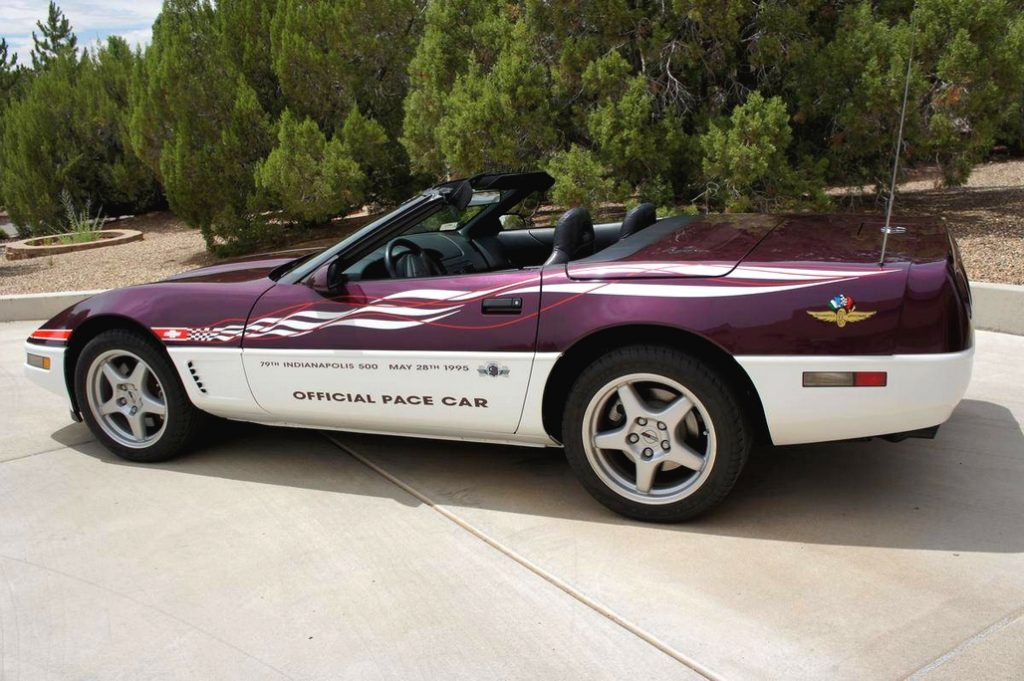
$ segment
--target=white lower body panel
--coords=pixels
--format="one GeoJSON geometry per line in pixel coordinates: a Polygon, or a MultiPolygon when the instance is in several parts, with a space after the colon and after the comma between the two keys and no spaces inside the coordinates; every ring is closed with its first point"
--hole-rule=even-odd
{"type": "Polygon", "coordinates": [[[734,357],[750,377],[761,399],[768,428],[774,445],[784,445],[819,442],[884,435],[932,427],[945,422],[964,395],[971,377],[974,348],[959,353],[876,356],[741,356],[734,357]],[[858,371],[887,371],[887,385],[883,387],[803,387],[803,372],[853,372],[858,371]]]}
{"type": "Polygon", "coordinates": [[[72,408],[72,401],[65,378],[64,360],[66,349],[62,347],[44,346],[27,342],[23,345],[25,352],[50,358],[50,366],[48,370],[24,364],[24,373],[29,380],[50,392],[54,393],[63,397],[70,412],[72,408]]]}

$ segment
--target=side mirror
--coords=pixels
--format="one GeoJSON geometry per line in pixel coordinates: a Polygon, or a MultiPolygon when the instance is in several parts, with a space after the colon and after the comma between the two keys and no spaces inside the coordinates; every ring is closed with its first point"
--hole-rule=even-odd
{"type": "Polygon", "coordinates": [[[325,266],[320,268],[307,280],[310,288],[322,293],[332,295],[339,292],[346,280],[346,277],[342,271],[338,260],[335,259],[325,266]]]}

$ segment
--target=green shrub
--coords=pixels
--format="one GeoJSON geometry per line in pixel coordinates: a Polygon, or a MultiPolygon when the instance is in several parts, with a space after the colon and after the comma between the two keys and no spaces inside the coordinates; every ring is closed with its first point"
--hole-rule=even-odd
{"type": "Polygon", "coordinates": [[[306,118],[300,122],[286,109],[279,124],[278,144],[264,161],[258,164],[255,171],[256,184],[283,208],[290,217],[303,224],[315,224],[359,206],[363,200],[366,177],[341,140],[337,137],[328,140],[313,120],[306,118]]]}
{"type": "Polygon", "coordinates": [[[745,103],[735,108],[728,122],[712,123],[700,140],[704,155],[703,168],[708,186],[718,188],[709,198],[721,200],[727,209],[736,211],[773,209],[791,203],[805,195],[815,198],[823,196],[823,184],[813,175],[793,168],[786,154],[793,137],[784,101],[777,97],[766,99],[758,92],[751,92],[745,103]]]}
{"type": "Polygon", "coordinates": [[[555,153],[547,164],[547,171],[556,179],[551,191],[551,197],[556,204],[562,206],[584,206],[592,209],[600,204],[620,197],[624,191],[611,176],[611,169],[601,164],[592,152],[577,145],[572,145],[567,151],[555,153]]]}

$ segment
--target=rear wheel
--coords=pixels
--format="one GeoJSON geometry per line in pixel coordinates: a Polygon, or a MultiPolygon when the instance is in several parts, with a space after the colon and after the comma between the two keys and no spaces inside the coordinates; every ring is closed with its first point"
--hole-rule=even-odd
{"type": "Polygon", "coordinates": [[[140,462],[155,462],[169,459],[184,450],[191,442],[200,424],[202,414],[191,404],[170,361],[154,341],[135,331],[116,329],[99,334],[84,347],[75,369],[75,392],[85,421],[98,440],[114,453],[128,460],[140,462]]]}
{"type": "Polygon", "coordinates": [[[750,427],[729,385],[711,369],[689,355],[670,348],[655,346],[631,346],[610,352],[585,370],[572,387],[563,422],[563,439],[570,464],[585,487],[599,501],[616,512],[640,520],[669,522],[685,520],[704,512],[720,502],[732,488],[746,460],[751,444],[750,427]]]}

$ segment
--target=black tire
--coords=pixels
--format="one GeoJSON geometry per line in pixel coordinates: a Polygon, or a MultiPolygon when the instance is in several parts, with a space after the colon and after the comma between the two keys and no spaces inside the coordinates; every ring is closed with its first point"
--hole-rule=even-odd
{"type": "Polygon", "coordinates": [[[83,418],[95,437],[109,450],[120,457],[133,462],[152,463],[168,460],[187,450],[193,442],[204,420],[205,414],[194,407],[187,395],[175,368],[157,341],[139,332],[127,329],[112,329],[99,334],[86,345],[79,356],[75,367],[74,380],[77,403],[83,418]],[[161,418],[162,428],[151,442],[129,446],[112,437],[100,423],[96,405],[91,402],[88,383],[90,367],[100,358],[113,352],[128,352],[144,362],[159,383],[158,387],[166,412],[161,418]]]}
{"type": "MultiPolygon", "coordinates": [[[[649,522],[679,522],[704,513],[722,501],[733,487],[747,459],[753,441],[751,425],[731,386],[714,370],[695,358],[680,351],[664,346],[634,345],[613,350],[586,368],[572,386],[564,412],[563,441],[569,463],[586,490],[606,507],[624,516],[649,522]],[[666,477],[679,479],[663,484],[667,489],[677,489],[678,501],[671,492],[658,501],[653,496],[640,502],[639,476],[634,472],[636,488],[630,490],[614,475],[617,464],[622,477],[627,477],[630,465],[639,470],[639,456],[628,457],[615,449],[600,449],[590,439],[596,420],[620,417],[622,425],[615,432],[631,432],[625,438],[635,436],[628,428],[648,428],[632,424],[643,420],[629,418],[624,403],[609,392],[609,387],[629,377],[643,375],[667,378],[665,385],[637,380],[638,394],[643,390],[661,390],[673,383],[689,392],[700,407],[690,419],[699,419],[697,429],[681,421],[682,438],[696,438],[707,447],[704,466],[696,472],[672,462],[664,462],[657,467],[651,492],[657,492],[658,481],[666,477]],[[704,428],[705,418],[710,421],[711,429],[704,428]],[[613,406],[602,413],[601,404],[613,406]],[[665,470],[669,464],[675,471],[665,470]]],[[[663,454],[659,445],[675,450],[677,439],[653,445],[655,459],[663,454]]],[[[643,447],[646,443],[638,439],[637,444],[626,446],[643,447]]],[[[660,439],[668,436],[653,431],[653,435],[660,439]]],[[[643,430],[644,439],[652,434],[651,430],[643,430]]],[[[644,456],[653,451],[645,448],[644,456]]]]}

